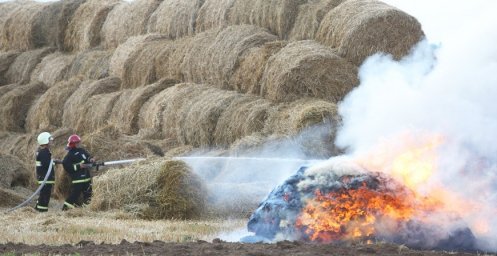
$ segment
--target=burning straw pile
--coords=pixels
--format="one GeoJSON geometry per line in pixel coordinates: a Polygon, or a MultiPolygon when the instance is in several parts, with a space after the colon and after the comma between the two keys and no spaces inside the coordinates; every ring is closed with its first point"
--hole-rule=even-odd
{"type": "Polygon", "coordinates": [[[336,7],[327,14],[322,21],[316,36],[316,40],[333,48],[338,48],[339,54],[355,64],[360,65],[364,59],[373,54],[378,52],[382,52],[391,54],[397,59],[406,55],[415,44],[421,40],[424,35],[419,22],[413,17],[393,7],[379,1],[373,0],[348,0],[336,7]]]}
{"type": "Polygon", "coordinates": [[[95,179],[93,187],[95,196],[94,196],[90,205],[91,209],[96,210],[123,209],[146,219],[193,219],[202,216],[205,206],[205,190],[204,186],[200,180],[184,162],[173,160],[162,161],[142,164],[137,164],[121,169],[113,169],[95,179]]]}

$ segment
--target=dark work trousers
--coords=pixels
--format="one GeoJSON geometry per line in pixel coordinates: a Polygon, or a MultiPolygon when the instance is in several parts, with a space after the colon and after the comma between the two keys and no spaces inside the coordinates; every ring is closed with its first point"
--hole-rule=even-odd
{"type": "Polygon", "coordinates": [[[51,184],[45,184],[41,190],[39,196],[37,203],[35,207],[36,210],[41,212],[45,212],[48,211],[48,206],[50,199],[53,185],[51,184]]]}
{"type": "Polygon", "coordinates": [[[64,210],[74,208],[82,205],[78,202],[81,194],[83,194],[83,204],[87,204],[90,202],[92,194],[92,185],[90,180],[89,182],[79,183],[73,183],[71,186],[71,192],[69,196],[66,200],[64,204],[64,210]]]}

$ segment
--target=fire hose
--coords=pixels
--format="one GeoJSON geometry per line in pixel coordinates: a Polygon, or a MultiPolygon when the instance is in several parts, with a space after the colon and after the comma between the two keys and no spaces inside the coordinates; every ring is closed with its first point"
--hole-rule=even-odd
{"type": "MultiPolygon", "coordinates": [[[[44,178],[44,179],[40,185],[32,195],[28,197],[25,201],[18,205],[5,211],[5,213],[8,213],[24,206],[31,202],[32,199],[39,193],[46,183],[46,182],[52,171],[53,162],[53,158],[50,162],[47,173],[44,178]]],[[[137,161],[146,160],[143,158],[136,158],[138,159],[121,160],[102,162],[100,162],[90,163],[91,167],[96,167],[97,172],[100,166],[104,166],[122,164],[126,164],[131,163],[137,161]]]]}

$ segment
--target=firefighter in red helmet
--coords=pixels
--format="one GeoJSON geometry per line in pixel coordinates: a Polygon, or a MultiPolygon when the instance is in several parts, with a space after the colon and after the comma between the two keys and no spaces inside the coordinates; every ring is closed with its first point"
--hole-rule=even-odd
{"type": "Polygon", "coordinates": [[[83,203],[86,204],[90,201],[92,194],[92,181],[90,171],[90,169],[96,161],[84,148],[80,147],[81,138],[77,135],[73,133],[68,139],[67,149],[68,151],[62,162],[64,169],[72,177],[71,191],[69,196],[65,201],[62,210],[71,209],[81,205],[77,202],[81,194],[83,194],[83,203]]]}

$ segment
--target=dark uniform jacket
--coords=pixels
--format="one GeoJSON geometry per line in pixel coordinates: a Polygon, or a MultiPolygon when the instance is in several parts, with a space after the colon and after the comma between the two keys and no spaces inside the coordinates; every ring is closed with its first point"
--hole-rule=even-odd
{"type": "Polygon", "coordinates": [[[63,160],[63,166],[66,172],[70,175],[72,179],[72,183],[82,183],[91,181],[90,168],[81,168],[80,164],[85,164],[90,163],[91,156],[87,151],[82,148],[71,148],[63,160]]]}
{"type": "MultiPolygon", "coordinates": [[[[50,164],[52,157],[52,156],[51,152],[49,148],[39,148],[36,153],[36,173],[38,184],[42,183],[49,169],[50,164]]],[[[55,182],[55,178],[54,165],[56,164],[52,164],[52,169],[50,174],[46,182],[46,184],[54,184],[55,182]]]]}

